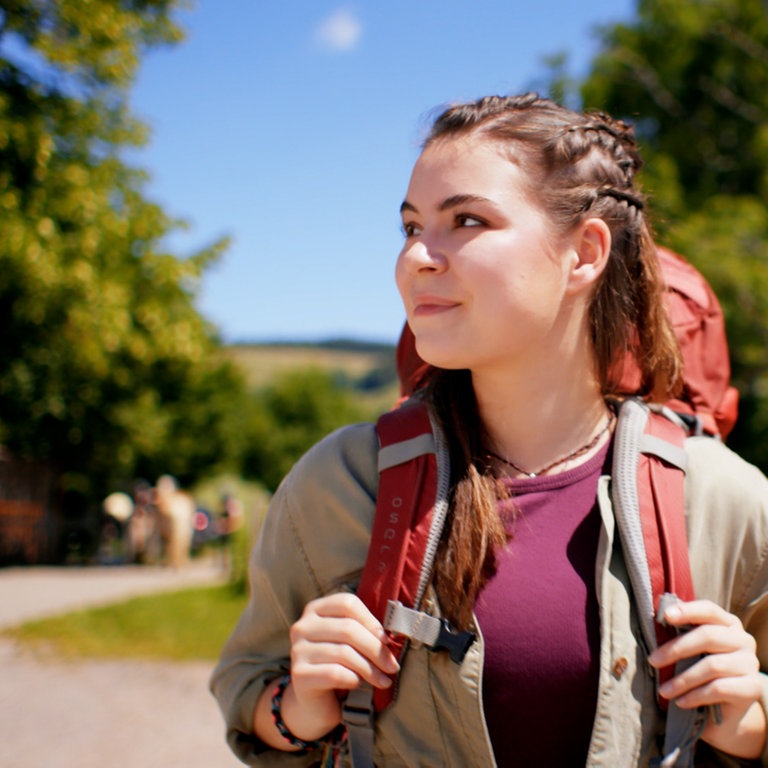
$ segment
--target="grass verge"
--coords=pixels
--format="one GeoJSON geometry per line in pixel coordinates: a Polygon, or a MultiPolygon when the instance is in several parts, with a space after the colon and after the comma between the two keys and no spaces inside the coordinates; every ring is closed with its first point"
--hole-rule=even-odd
{"type": "Polygon", "coordinates": [[[117,604],[74,612],[57,617],[33,621],[4,631],[6,637],[69,657],[164,659],[177,661],[190,660],[213,660],[217,658],[224,642],[234,627],[247,602],[247,595],[229,585],[220,585],[138,597],[117,604]]]}

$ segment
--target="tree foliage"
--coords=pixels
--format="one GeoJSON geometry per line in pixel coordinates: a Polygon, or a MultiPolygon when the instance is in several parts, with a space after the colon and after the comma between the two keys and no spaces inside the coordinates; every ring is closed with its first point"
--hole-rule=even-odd
{"type": "Polygon", "coordinates": [[[640,0],[636,20],[603,29],[603,46],[581,88],[584,107],[603,109],[633,122],[647,161],[642,180],[653,201],[658,239],[687,256],[711,281],[724,306],[732,355],[733,378],[741,393],[741,417],[730,443],[745,456],[768,470],[768,364],[766,360],[768,317],[768,64],[768,17],[763,0],[640,0]]]}
{"type": "Polygon", "coordinates": [[[244,426],[246,447],[243,456],[243,472],[245,476],[261,480],[269,490],[274,490],[297,459],[315,443],[340,426],[365,419],[368,415],[351,394],[338,386],[329,372],[308,368],[289,372],[279,377],[253,400],[244,426]]]}
{"type": "Polygon", "coordinates": [[[168,236],[181,225],[144,195],[145,174],[124,161],[125,150],[145,142],[145,128],[132,118],[126,101],[141,55],[150,47],[180,41],[181,33],[172,16],[177,0],[2,0],[0,7],[0,322],[4,331],[0,353],[0,442],[21,457],[49,459],[62,470],[65,484],[85,494],[103,493],[110,482],[131,477],[136,470],[153,474],[173,470],[190,480],[207,465],[214,466],[228,457],[224,403],[236,401],[245,389],[237,374],[217,361],[214,333],[194,307],[201,275],[226,246],[222,240],[182,259],[167,250],[168,236]]]}

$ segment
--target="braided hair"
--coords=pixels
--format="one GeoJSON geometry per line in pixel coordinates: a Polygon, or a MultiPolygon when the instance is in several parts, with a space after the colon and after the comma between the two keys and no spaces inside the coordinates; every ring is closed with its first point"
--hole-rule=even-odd
{"type": "MultiPolygon", "coordinates": [[[[531,198],[540,204],[558,233],[567,233],[589,218],[601,218],[610,229],[612,240],[608,262],[590,299],[588,314],[597,378],[605,395],[616,394],[627,357],[633,358],[640,372],[639,394],[663,402],[679,390],[682,376],[680,354],[661,302],[662,283],[656,250],[646,215],[646,200],[634,181],[642,163],[630,125],[601,113],[578,113],[532,93],[511,97],[492,96],[446,109],[435,121],[423,147],[464,136],[485,137],[499,143],[503,154],[522,169],[531,198]]],[[[446,432],[452,455],[452,497],[450,517],[436,563],[435,584],[443,612],[461,626],[469,625],[476,596],[495,569],[495,551],[508,540],[496,508],[502,490],[484,456],[484,436],[468,372],[437,370],[430,383],[429,395],[446,432]]]]}

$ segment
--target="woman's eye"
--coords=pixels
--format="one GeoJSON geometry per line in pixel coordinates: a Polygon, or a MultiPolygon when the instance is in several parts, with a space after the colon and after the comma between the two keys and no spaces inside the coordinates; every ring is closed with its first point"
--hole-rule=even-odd
{"type": "Polygon", "coordinates": [[[403,223],[402,228],[403,233],[405,237],[410,237],[418,235],[421,231],[421,227],[414,223],[403,223]]]}
{"type": "Polygon", "coordinates": [[[483,226],[485,222],[478,218],[467,214],[459,214],[455,217],[456,225],[459,227],[474,227],[483,226]]]}

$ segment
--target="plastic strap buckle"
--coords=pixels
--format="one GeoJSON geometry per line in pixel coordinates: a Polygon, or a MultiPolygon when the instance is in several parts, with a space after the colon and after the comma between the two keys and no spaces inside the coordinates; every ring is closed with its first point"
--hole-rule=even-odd
{"type": "Polygon", "coordinates": [[[438,650],[443,649],[448,651],[451,658],[456,664],[461,664],[466,654],[476,638],[475,633],[468,631],[457,631],[453,630],[447,620],[443,619],[440,622],[440,630],[436,641],[433,646],[432,650],[438,650]]]}

